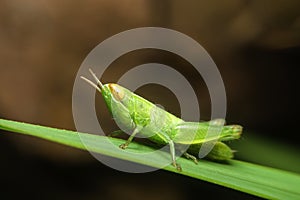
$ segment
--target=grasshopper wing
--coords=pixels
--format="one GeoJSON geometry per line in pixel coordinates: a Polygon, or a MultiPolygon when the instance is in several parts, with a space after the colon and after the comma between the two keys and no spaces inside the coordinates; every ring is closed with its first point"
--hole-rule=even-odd
{"type": "MultiPolygon", "coordinates": [[[[189,122],[182,122],[175,127],[175,131],[174,138],[172,138],[173,142],[179,144],[183,144],[187,145],[194,144],[200,144],[207,141],[208,138],[205,138],[208,130],[209,125],[207,123],[189,122]]],[[[210,138],[214,140],[217,138],[210,138]]]]}
{"type": "Polygon", "coordinates": [[[206,142],[221,141],[226,141],[230,140],[237,139],[239,138],[242,131],[242,127],[238,125],[230,125],[224,126],[220,123],[212,123],[186,122],[182,122],[175,127],[175,133],[172,139],[175,143],[180,144],[190,145],[191,144],[201,144],[206,142]]]}

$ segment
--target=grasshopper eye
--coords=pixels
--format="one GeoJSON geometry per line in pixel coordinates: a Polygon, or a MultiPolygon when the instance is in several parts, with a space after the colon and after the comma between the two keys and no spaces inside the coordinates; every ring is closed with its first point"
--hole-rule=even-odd
{"type": "Polygon", "coordinates": [[[110,90],[113,95],[114,98],[119,101],[123,100],[125,95],[123,88],[122,89],[119,85],[115,84],[109,84],[109,86],[110,90]]]}

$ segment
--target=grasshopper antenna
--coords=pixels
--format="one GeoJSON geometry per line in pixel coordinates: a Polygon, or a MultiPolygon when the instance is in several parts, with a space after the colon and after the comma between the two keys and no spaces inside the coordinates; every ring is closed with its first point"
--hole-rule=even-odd
{"type": "Polygon", "coordinates": [[[96,81],[97,84],[94,83],[90,80],[82,76],[79,78],[81,78],[87,82],[89,84],[96,89],[101,93],[101,89],[103,88],[103,84],[101,82],[97,77],[95,73],[90,69],[89,70],[89,71],[93,77],[96,81]]]}
{"type": "Polygon", "coordinates": [[[90,69],[89,70],[90,72],[92,76],[93,76],[97,83],[97,86],[100,87],[101,90],[103,88],[103,84],[101,82],[97,77],[95,73],[90,69]]]}

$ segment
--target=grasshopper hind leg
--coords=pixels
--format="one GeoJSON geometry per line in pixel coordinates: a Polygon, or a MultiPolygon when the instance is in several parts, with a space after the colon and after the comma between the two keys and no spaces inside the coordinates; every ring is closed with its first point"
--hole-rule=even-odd
{"type": "Polygon", "coordinates": [[[182,170],[181,166],[177,163],[176,163],[175,148],[174,144],[172,140],[169,141],[170,151],[172,161],[172,165],[179,171],[183,171],[182,170]]]}

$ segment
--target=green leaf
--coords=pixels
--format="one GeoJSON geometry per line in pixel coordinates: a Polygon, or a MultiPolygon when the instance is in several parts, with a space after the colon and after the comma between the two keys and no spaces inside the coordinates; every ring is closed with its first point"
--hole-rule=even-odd
{"type": "MultiPolygon", "coordinates": [[[[171,165],[164,168],[166,170],[176,173],[189,176],[198,179],[203,180],[262,197],[276,199],[300,199],[300,192],[299,188],[300,184],[300,175],[295,173],[262,166],[241,161],[236,160],[232,160],[227,163],[219,163],[205,160],[201,160],[198,165],[195,164],[191,161],[184,158],[178,158],[178,163],[180,163],[184,171],[179,172],[171,165]]],[[[154,167],[158,167],[159,163],[163,162],[165,158],[169,156],[167,152],[161,152],[161,157],[159,156],[154,160],[146,160],[144,157],[137,154],[131,154],[126,151],[113,148],[108,143],[106,137],[90,134],[58,129],[25,123],[17,122],[8,120],[0,119],[0,129],[20,133],[37,137],[85,150],[88,149],[94,152],[113,157],[154,167]],[[84,137],[84,144],[80,141],[84,137]]],[[[129,151],[138,152],[146,152],[153,151],[153,148],[133,142],[129,147],[129,151]]],[[[111,142],[116,145],[124,143],[124,140],[114,138],[110,138],[111,142]]]]}

